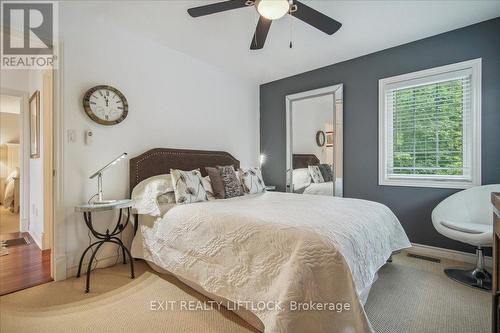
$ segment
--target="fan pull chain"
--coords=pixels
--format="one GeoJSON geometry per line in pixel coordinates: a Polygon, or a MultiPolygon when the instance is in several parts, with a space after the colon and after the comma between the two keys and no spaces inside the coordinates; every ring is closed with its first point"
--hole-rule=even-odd
{"type": "Polygon", "coordinates": [[[290,5],[288,15],[289,13],[289,22],[290,38],[289,49],[293,48],[293,28],[292,30],[293,22],[292,24],[293,18],[293,13],[297,11],[297,5],[295,4],[293,4],[293,0],[289,0],[290,5]]]}
{"type": "Polygon", "coordinates": [[[289,48],[291,49],[293,48],[293,44],[292,42],[293,38],[292,29],[292,19],[293,21],[292,15],[293,17],[292,12],[291,10],[292,6],[290,6],[289,13],[289,23],[290,39],[289,48]]]}

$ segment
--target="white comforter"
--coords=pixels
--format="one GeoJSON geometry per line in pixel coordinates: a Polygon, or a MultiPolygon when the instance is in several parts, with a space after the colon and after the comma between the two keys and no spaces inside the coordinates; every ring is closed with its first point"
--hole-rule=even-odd
{"type": "Polygon", "coordinates": [[[330,181],[331,182],[316,183],[312,183],[307,187],[306,187],[302,193],[304,194],[319,195],[323,195],[334,196],[334,183],[330,181]]]}
{"type": "Polygon", "coordinates": [[[255,314],[262,322],[267,332],[371,332],[372,330],[358,296],[373,280],[377,271],[386,261],[393,251],[411,246],[396,216],[385,205],[363,200],[270,192],[237,198],[178,206],[172,209],[151,228],[141,230],[144,234],[143,257],[166,270],[199,286],[209,293],[234,302],[255,314]],[[344,304],[341,311],[332,310],[333,305],[344,304]],[[303,307],[315,305],[315,310],[305,311],[303,307]],[[300,302],[303,310],[297,310],[300,302]],[[350,304],[348,311],[344,303],[350,304]]]}

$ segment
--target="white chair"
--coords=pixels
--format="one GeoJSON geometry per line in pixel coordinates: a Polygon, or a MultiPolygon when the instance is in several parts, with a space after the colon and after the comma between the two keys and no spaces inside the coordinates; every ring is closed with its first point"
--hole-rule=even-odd
{"type": "Polygon", "coordinates": [[[484,258],[483,247],[492,247],[493,221],[492,214],[493,210],[491,202],[491,192],[500,192],[500,184],[494,184],[475,187],[455,193],[444,200],[436,206],[432,213],[432,219],[435,229],[441,234],[449,238],[472,245],[476,247],[476,264],[475,268],[467,270],[461,269],[445,269],[445,274],[452,279],[467,285],[481,289],[487,290],[491,290],[491,274],[484,269],[484,258]]]}

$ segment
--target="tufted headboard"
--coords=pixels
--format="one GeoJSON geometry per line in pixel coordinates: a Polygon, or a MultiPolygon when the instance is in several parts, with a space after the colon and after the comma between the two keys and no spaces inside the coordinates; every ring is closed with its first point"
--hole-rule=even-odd
{"type": "Polygon", "coordinates": [[[179,149],[163,148],[156,148],[130,159],[130,193],[137,184],[143,180],[153,176],[170,173],[170,169],[192,170],[199,168],[203,176],[207,175],[204,168],[207,167],[221,165],[233,165],[237,170],[240,166],[240,162],[227,152],[179,149]]]}
{"type": "Polygon", "coordinates": [[[320,161],[315,154],[293,154],[293,162],[292,160],[293,165],[293,169],[304,168],[306,168],[310,165],[320,165],[320,161]]]}

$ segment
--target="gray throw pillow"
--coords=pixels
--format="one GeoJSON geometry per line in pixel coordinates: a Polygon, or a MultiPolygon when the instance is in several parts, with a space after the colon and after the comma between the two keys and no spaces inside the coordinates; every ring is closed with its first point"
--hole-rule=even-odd
{"type": "Polygon", "coordinates": [[[224,186],[225,198],[230,198],[244,195],[242,192],[242,187],[234,168],[231,164],[230,166],[218,166],[224,186]]]}
{"type": "Polygon", "coordinates": [[[332,166],[331,166],[328,164],[320,164],[319,167],[321,173],[325,182],[328,182],[333,181],[333,173],[332,166]]]}
{"type": "Polygon", "coordinates": [[[213,194],[216,199],[225,199],[224,183],[222,179],[220,170],[216,167],[205,167],[205,169],[210,179],[211,184],[212,186],[213,194]]]}

